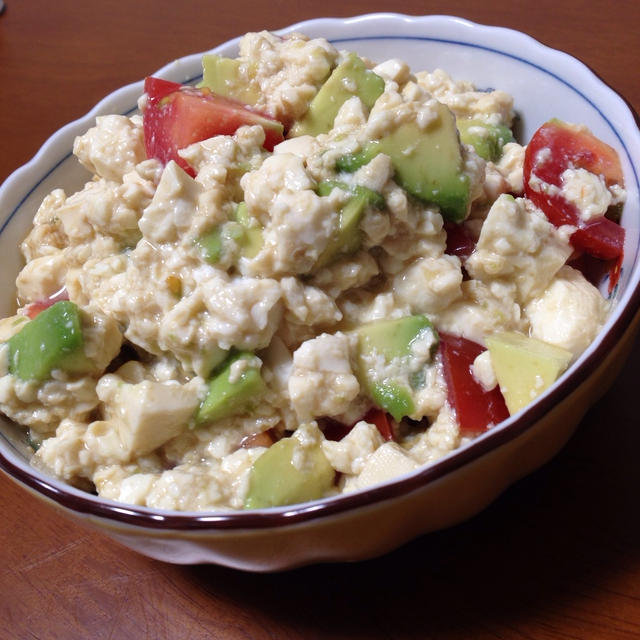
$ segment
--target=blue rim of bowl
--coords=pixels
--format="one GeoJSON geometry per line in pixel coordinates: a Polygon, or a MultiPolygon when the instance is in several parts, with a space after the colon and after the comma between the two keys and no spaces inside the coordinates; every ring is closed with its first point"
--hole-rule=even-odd
{"type": "MultiPolygon", "coordinates": [[[[587,380],[630,328],[640,308],[640,282],[627,298],[626,305],[593,351],[550,391],[525,410],[465,446],[407,476],[357,492],[325,498],[317,501],[264,510],[189,512],[166,511],[111,501],[80,491],[37,472],[22,468],[0,452],[0,468],[14,480],[73,513],[96,517],[126,525],[147,529],[185,531],[252,529],[283,527],[339,514],[386,501],[416,491],[480,458],[484,455],[514,440],[532,427],[560,401],[568,396],[587,380]]],[[[618,131],[591,101],[567,81],[530,60],[492,47],[442,38],[393,35],[367,35],[331,39],[334,44],[370,40],[409,39],[439,42],[482,49],[520,61],[556,78],[593,105],[615,134],[627,154],[637,184],[638,176],[630,155],[618,131]]],[[[343,23],[379,18],[412,19],[420,17],[398,14],[369,14],[339,21],[343,23]]],[[[52,167],[18,204],[2,226],[1,232],[34,188],[72,154],[68,154],[52,167]]],[[[576,58],[545,46],[525,34],[509,29],[504,29],[519,37],[526,37],[548,52],[562,54],[581,64],[576,58]]],[[[487,29],[495,29],[450,16],[432,16],[487,29]]],[[[288,27],[282,31],[290,32],[317,21],[313,20],[288,27]]],[[[627,108],[637,123],[639,118],[631,106],[625,101],[627,108]]],[[[595,73],[589,71],[599,82],[612,91],[595,73]]],[[[635,262],[640,247],[636,247],[635,262]]]]}

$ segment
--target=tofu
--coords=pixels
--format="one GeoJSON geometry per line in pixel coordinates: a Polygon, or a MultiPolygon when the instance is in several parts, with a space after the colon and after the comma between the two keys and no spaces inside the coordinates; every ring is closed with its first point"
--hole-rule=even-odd
{"type": "Polygon", "coordinates": [[[476,248],[464,265],[471,277],[487,283],[495,279],[511,280],[517,287],[517,301],[522,304],[544,290],[572,253],[567,234],[557,229],[548,221],[542,212],[525,199],[502,195],[493,204],[482,227],[476,248]]]}
{"type": "Polygon", "coordinates": [[[402,475],[408,474],[421,466],[395,442],[387,442],[376,449],[367,459],[360,473],[349,485],[349,489],[361,489],[388,481],[402,475]]]}
{"type": "Polygon", "coordinates": [[[288,387],[292,405],[299,419],[303,422],[317,416],[334,416],[345,412],[360,390],[360,386],[352,370],[349,358],[349,338],[344,334],[339,332],[333,335],[323,334],[311,340],[305,341],[293,355],[293,368],[288,387]]]}
{"type": "Polygon", "coordinates": [[[153,451],[186,429],[200,402],[202,391],[202,383],[200,379],[195,379],[189,383],[183,385],[176,382],[156,382],[145,380],[137,384],[124,383],[116,375],[107,375],[102,378],[98,386],[98,395],[105,404],[105,412],[108,420],[114,423],[123,446],[132,457],[145,455],[153,451]]]}
{"type": "Polygon", "coordinates": [[[531,301],[525,308],[525,314],[530,323],[532,337],[569,350],[577,357],[590,345],[602,327],[608,314],[609,306],[600,293],[579,271],[566,265],[559,272],[557,276],[541,296],[531,301]]]}

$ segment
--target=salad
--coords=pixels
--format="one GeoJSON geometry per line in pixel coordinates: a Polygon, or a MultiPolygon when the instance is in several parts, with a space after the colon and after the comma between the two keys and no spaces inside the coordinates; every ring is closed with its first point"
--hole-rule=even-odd
{"type": "Polygon", "coordinates": [[[243,36],[237,59],[204,54],[202,83],[188,87],[153,76],[146,79],[136,116],[99,116],[94,127],[75,140],[73,152],[93,176],[77,194],[56,189],[43,200],[21,249],[26,262],[16,281],[18,312],[0,321],[0,411],[22,426],[33,449],[32,464],[74,485],[120,502],[176,510],[252,509],[291,504],[362,489],[414,470],[439,458],[522,410],[549,387],[593,341],[608,316],[611,303],[598,288],[605,277],[611,294],[615,288],[624,251],[624,229],[617,223],[626,197],[618,154],[581,125],[550,119],[523,145],[514,138],[514,100],[502,90],[483,91],[440,70],[413,70],[398,58],[376,63],[317,38],[261,32],[243,36]]]}

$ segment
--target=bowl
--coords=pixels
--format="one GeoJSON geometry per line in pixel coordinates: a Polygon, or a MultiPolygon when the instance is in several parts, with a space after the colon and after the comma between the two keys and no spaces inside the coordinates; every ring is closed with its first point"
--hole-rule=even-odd
{"type": "MultiPolygon", "coordinates": [[[[638,330],[640,305],[639,220],[640,133],[627,104],[574,57],[546,47],[526,35],[508,29],[480,25],[450,16],[413,17],[399,14],[372,14],[345,19],[323,18],[292,25],[278,33],[298,31],[313,37],[325,37],[341,49],[351,49],[378,61],[394,57],[405,59],[415,70],[442,67],[456,78],[473,81],[479,88],[501,87],[513,95],[520,120],[521,140],[527,140],[540,124],[552,117],[583,123],[620,153],[629,198],[621,221],[626,230],[625,254],[619,284],[613,295],[613,310],[598,338],[568,371],[528,408],[443,458],[412,473],[362,491],[298,505],[241,512],[172,512],[120,504],[80,491],[29,466],[27,448],[18,429],[6,420],[0,424],[0,468],[28,491],[54,507],[142,554],[171,563],[213,563],[250,571],[274,571],[319,562],[351,561],[378,556],[421,534],[458,523],[480,511],[512,483],[542,465],[566,443],[587,410],[613,382],[638,330]]],[[[71,193],[83,185],[88,176],[70,153],[74,137],[91,127],[96,116],[109,113],[132,114],[143,88],[142,81],[113,92],[85,116],[56,132],[28,164],[14,172],[0,189],[0,262],[4,273],[15,277],[20,267],[18,245],[30,227],[34,213],[44,196],[58,186],[71,193]]],[[[154,74],[184,84],[200,79],[201,53],[175,60],[154,74]]],[[[3,278],[0,300],[0,317],[11,315],[14,296],[13,277],[3,278]]],[[[238,38],[213,49],[219,54],[236,56],[238,38]]]]}

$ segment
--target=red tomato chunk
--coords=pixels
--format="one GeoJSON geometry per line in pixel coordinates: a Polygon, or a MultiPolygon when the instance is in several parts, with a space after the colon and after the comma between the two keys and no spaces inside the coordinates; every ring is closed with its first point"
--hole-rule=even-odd
{"type": "Polygon", "coordinates": [[[498,387],[487,392],[473,376],[472,367],[475,358],[486,349],[483,346],[465,338],[440,332],[440,347],[443,363],[444,374],[447,385],[448,401],[456,413],[461,435],[472,436],[481,433],[509,417],[509,413],[502,395],[498,387]]]}
{"type": "Polygon", "coordinates": [[[148,97],[148,102],[143,113],[143,126],[146,152],[148,157],[159,159],[164,165],[173,160],[189,174],[195,177],[195,172],[184,159],[179,156],[178,151],[192,144],[217,135],[233,135],[242,125],[261,125],[265,132],[264,147],[271,152],[275,145],[283,140],[284,129],[282,124],[268,115],[252,108],[245,104],[213,93],[208,89],[191,87],[149,76],[145,81],[145,91],[148,97]]]}
{"type": "Polygon", "coordinates": [[[571,243],[575,248],[601,260],[614,260],[615,264],[610,272],[610,289],[615,285],[623,255],[625,232],[623,227],[605,217],[584,221],[575,205],[564,198],[554,187],[562,187],[562,174],[568,169],[583,169],[603,177],[608,187],[614,184],[625,185],[619,158],[616,151],[586,130],[552,119],[537,130],[526,149],[524,164],[524,181],[525,195],[538,206],[555,226],[570,225],[578,227],[571,237],[571,243]]]}

